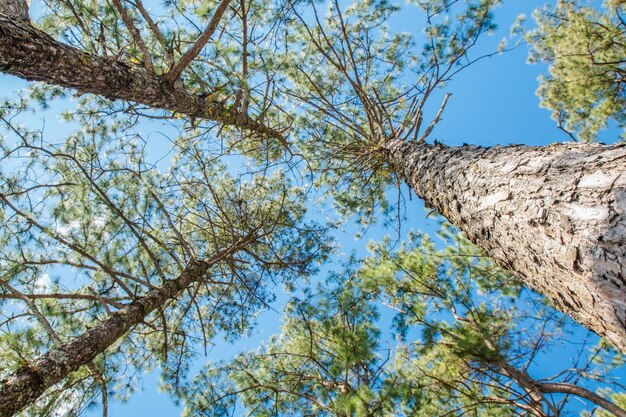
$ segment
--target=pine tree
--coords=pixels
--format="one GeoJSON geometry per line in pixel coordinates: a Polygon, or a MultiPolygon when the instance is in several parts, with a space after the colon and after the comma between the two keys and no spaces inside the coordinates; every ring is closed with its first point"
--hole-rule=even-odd
{"type": "MultiPolygon", "coordinates": [[[[217,128],[227,148],[268,161],[304,153],[318,181],[334,190],[339,203],[349,210],[372,214],[375,204],[384,205],[385,186],[405,180],[424,201],[449,219],[497,263],[546,296],[563,311],[626,352],[624,285],[626,258],[624,207],[626,182],[624,145],[563,144],[546,147],[451,148],[425,142],[442,116],[449,96],[445,95],[439,112],[423,127],[427,101],[459,71],[481,58],[469,54],[480,35],[493,29],[492,10],[499,2],[491,0],[449,2],[440,0],[422,1],[417,6],[425,18],[426,46],[420,49],[411,35],[390,33],[388,21],[399,9],[385,2],[359,2],[345,9],[336,1],[322,14],[303,3],[241,2],[184,2],[163,6],[169,21],[157,21],[140,1],[112,3],[56,1],[35,28],[29,20],[25,1],[7,0],[0,5],[0,68],[3,72],[95,95],[90,115],[95,119],[104,112],[119,113],[129,117],[185,118],[190,131],[199,126],[207,131],[217,128]]],[[[158,273],[159,264],[144,247],[145,254],[162,280],[177,274],[158,273]]],[[[27,216],[16,215],[28,223],[29,210],[13,205],[27,216]]],[[[133,222],[124,225],[138,241],[133,222]]]]}
{"type": "Polygon", "coordinates": [[[1,107],[0,120],[12,131],[2,144],[3,156],[0,238],[0,301],[3,311],[0,338],[0,416],[10,416],[31,404],[30,412],[47,414],[60,407],[73,412],[89,405],[101,391],[106,416],[108,394],[124,399],[133,389],[133,372],[122,372],[130,368],[139,373],[161,366],[163,379],[174,385],[183,379],[199,348],[206,348],[219,331],[231,339],[250,330],[257,312],[272,300],[274,284],[309,274],[328,249],[323,228],[304,222],[305,211],[301,188],[290,186],[281,167],[232,174],[221,160],[219,148],[205,140],[183,135],[173,149],[169,165],[158,167],[145,152],[145,142],[125,115],[93,115],[99,107],[88,99],[79,108],[64,115],[78,124],[78,131],[57,142],[48,142],[41,131],[20,124],[21,113],[31,111],[29,101],[4,102],[1,107]]]}
{"type": "Polygon", "coordinates": [[[385,243],[371,245],[373,255],[339,273],[331,274],[324,283],[288,304],[281,333],[258,350],[240,354],[233,361],[211,364],[181,393],[187,404],[187,416],[231,416],[236,409],[240,415],[273,417],[294,416],[371,417],[426,417],[451,415],[484,416],[552,416],[569,415],[581,399],[595,408],[610,410],[610,415],[625,416],[626,411],[607,398],[612,388],[617,389],[616,400],[621,401],[619,379],[611,380],[606,364],[622,365],[624,357],[601,348],[582,354],[575,365],[551,377],[532,363],[551,349],[564,349],[557,340],[567,338],[567,320],[533,293],[523,292],[524,303],[520,302],[521,283],[503,272],[451,229],[446,227],[441,233],[448,246],[438,251],[429,236],[415,234],[398,250],[390,251],[385,243]],[[603,397],[587,387],[596,379],[602,382],[598,389],[605,392],[603,397]],[[390,314],[394,325],[389,329],[390,314]]]}
{"type": "Polygon", "coordinates": [[[613,120],[623,132],[626,127],[626,117],[623,110],[626,104],[626,23],[623,16],[626,12],[624,2],[617,0],[604,1],[602,10],[565,0],[560,0],[554,7],[541,9],[534,14],[538,27],[525,35],[533,47],[531,62],[546,62],[550,64],[549,74],[540,79],[540,86],[537,92],[542,100],[541,104],[552,110],[552,115],[562,129],[574,137],[578,136],[582,140],[595,140],[599,131],[607,127],[608,121],[613,120]]]}

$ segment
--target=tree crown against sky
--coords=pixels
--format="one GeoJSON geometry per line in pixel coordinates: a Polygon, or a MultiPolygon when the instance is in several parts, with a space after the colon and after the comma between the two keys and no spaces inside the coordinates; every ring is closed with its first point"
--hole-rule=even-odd
{"type": "Polygon", "coordinates": [[[43,132],[19,125],[21,114],[30,110],[26,101],[5,102],[0,117],[13,134],[3,142],[2,239],[2,290],[3,314],[2,356],[3,382],[38,355],[80,337],[105,322],[108,317],[133,305],[154,290],[176,280],[194,263],[202,263],[203,273],[156,307],[157,313],[138,322],[132,337],[118,340],[86,370],[72,374],[30,411],[45,413],[59,407],[83,406],[102,389],[121,399],[133,392],[137,376],[160,364],[165,380],[181,381],[198,351],[209,348],[216,333],[233,339],[249,330],[258,311],[273,301],[274,286],[283,281],[291,286],[296,277],[309,275],[328,250],[324,229],[306,219],[302,188],[290,185],[282,169],[263,167],[237,175],[229,171],[205,140],[181,136],[165,171],[149,162],[142,137],[128,130],[134,124],[123,118],[93,118],[88,108],[78,108],[81,129],[56,143],[48,140],[43,132]],[[93,380],[92,369],[98,369],[99,377],[93,380]]]}
{"type": "MultiPolygon", "coordinates": [[[[569,323],[533,293],[523,290],[521,283],[500,270],[446,224],[439,235],[446,244],[445,249],[437,250],[434,241],[424,234],[411,234],[401,248],[390,252],[387,241],[370,245],[371,256],[359,262],[350,263],[344,270],[330,274],[319,286],[291,300],[286,307],[281,332],[257,350],[240,354],[231,361],[210,364],[181,392],[186,404],[185,415],[201,416],[237,414],[251,416],[423,416],[460,414],[469,416],[564,415],[575,411],[577,402],[587,394],[585,386],[607,376],[608,368],[621,366],[623,357],[605,346],[586,346],[594,353],[581,356],[567,370],[559,369],[553,374],[531,363],[567,338],[569,323]]],[[[613,400],[622,403],[625,399],[618,378],[613,400]]]]}
{"type": "Polygon", "coordinates": [[[580,5],[572,1],[559,1],[554,9],[548,6],[535,12],[537,28],[528,33],[527,37],[533,47],[531,57],[531,62],[546,61],[551,63],[549,74],[541,78],[538,93],[542,100],[541,105],[551,109],[553,117],[561,127],[574,138],[578,136],[581,140],[594,141],[599,131],[605,128],[612,120],[622,132],[622,139],[626,138],[624,131],[626,124],[624,117],[624,111],[626,96],[626,22],[623,17],[626,12],[623,2],[616,0],[608,0],[603,3],[602,10],[584,4],[580,5]]]}
{"type": "MultiPolygon", "coordinates": [[[[216,246],[238,235],[236,228],[247,225],[248,230],[275,224],[288,235],[284,241],[272,239],[270,247],[241,248],[245,256],[227,256],[225,276],[239,277],[251,262],[259,262],[260,271],[302,266],[312,259],[285,258],[282,249],[297,251],[300,243],[314,254],[319,237],[311,233],[312,242],[298,242],[296,224],[302,219],[301,192],[280,186],[283,178],[270,176],[285,154],[291,163],[305,155],[305,174],[310,174],[318,185],[332,190],[344,214],[358,213],[366,224],[380,209],[387,211],[386,186],[406,176],[389,165],[385,142],[401,139],[422,146],[445,109],[448,97],[434,107],[426,102],[459,71],[481,56],[470,53],[480,34],[493,30],[493,1],[430,1],[400,8],[384,2],[359,2],[351,6],[335,2],[313,10],[308,3],[232,2],[168,2],[157,12],[147,12],[141,2],[52,2],[39,27],[76,48],[62,48],[51,38],[39,37],[42,57],[23,66],[24,55],[4,56],[5,71],[97,94],[86,98],[84,107],[68,116],[82,123],[87,132],[56,147],[38,141],[37,133],[12,132],[25,137],[26,145],[8,146],[7,158],[21,155],[27,148],[35,158],[23,172],[8,178],[9,196],[20,199],[27,194],[26,208],[14,205],[13,212],[24,220],[10,242],[40,242],[47,251],[45,239],[30,236],[34,216],[58,220],[64,233],[78,226],[85,243],[102,252],[105,261],[94,270],[90,262],[83,265],[97,279],[104,271],[123,292],[124,280],[115,281],[116,269],[109,273],[111,258],[120,259],[128,247],[112,245],[113,255],[96,245],[111,227],[117,238],[136,242],[135,261],[124,265],[151,286],[144,274],[165,282],[180,271],[175,258],[193,259],[204,246],[216,246]],[[143,155],[126,152],[130,142],[104,121],[120,118],[130,126],[142,119],[178,118],[188,131],[174,144],[180,157],[172,160],[173,171],[162,177],[142,165],[143,155]],[[49,186],[38,176],[48,168],[64,172],[63,164],[40,165],[39,154],[87,164],[87,193],[73,177],[59,186],[59,194],[40,192],[49,186]],[[221,177],[230,170],[218,168],[215,154],[241,152],[255,161],[261,179],[244,181],[241,189],[221,177]],[[192,220],[190,229],[171,225],[164,213],[177,212],[175,219],[189,221],[180,211],[192,209],[224,215],[228,228],[208,217],[209,227],[192,220]],[[417,10],[427,28],[425,36],[392,31],[398,14],[417,10]],[[104,198],[108,190],[116,197],[103,205],[112,211],[102,226],[90,196],[104,198]],[[68,194],[63,187],[79,187],[80,212],[68,204],[59,204],[68,194]],[[269,204],[266,215],[248,195],[252,190],[269,192],[258,197],[269,204]],[[119,190],[136,197],[117,201],[119,190]],[[224,207],[213,197],[225,191],[224,207]],[[130,213],[125,221],[124,210],[113,210],[119,202],[130,213]],[[169,198],[173,207],[158,204],[160,198],[169,198]],[[129,100],[134,104],[114,102],[101,97],[129,100]],[[283,216],[293,211],[295,218],[283,223],[283,216]],[[50,57],[50,46],[59,53],[53,61],[50,57]],[[61,207],[49,216],[50,204],[61,207]],[[94,145],[90,141],[93,135],[101,135],[94,145]],[[207,234],[198,233],[196,227],[211,231],[207,234]],[[425,118],[429,106],[433,118],[425,118]],[[72,219],[85,215],[83,223],[72,219]],[[168,19],[158,20],[157,15],[168,15],[168,19]]],[[[226,288],[236,293],[233,309],[244,318],[250,299],[263,306],[262,286],[252,277],[254,291],[238,293],[232,284],[226,288]]],[[[3,21],[3,39],[27,41],[42,34],[34,29],[3,21]]],[[[37,88],[32,95],[43,104],[66,94],[60,89],[37,88]]],[[[92,302],[92,310],[108,304],[105,294],[87,287],[81,297],[92,302]]],[[[185,344],[162,324],[163,343],[185,344]]],[[[135,302],[138,294],[131,288],[116,308],[135,302]]],[[[174,363],[170,381],[175,385],[184,364],[174,363]]],[[[203,339],[211,336],[198,314],[203,339]]],[[[217,299],[231,305],[232,292],[217,299]]],[[[271,239],[277,230],[272,227],[264,238],[271,239]]],[[[22,299],[32,315],[38,310],[22,299]]],[[[181,314],[193,311],[191,300],[181,314]]],[[[54,340],[49,331],[38,335],[54,340]]],[[[90,326],[84,323],[73,335],[90,326]]],[[[478,161],[469,170],[479,171],[478,161]]],[[[36,326],[47,327],[40,318],[36,326]]],[[[436,208],[447,215],[448,208],[436,208]]]]}

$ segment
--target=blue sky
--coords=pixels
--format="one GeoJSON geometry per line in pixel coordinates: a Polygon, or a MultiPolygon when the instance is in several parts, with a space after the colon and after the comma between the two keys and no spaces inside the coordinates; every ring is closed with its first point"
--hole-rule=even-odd
{"type": "MultiPolygon", "coordinates": [[[[549,111],[539,108],[539,101],[535,94],[538,76],[547,70],[544,66],[526,64],[528,49],[524,44],[517,49],[482,60],[459,74],[439,93],[449,92],[453,93],[442,120],[431,136],[451,146],[466,143],[484,146],[518,144],[544,145],[555,142],[568,140],[567,136],[559,130],[551,119],[549,111]]],[[[127,404],[112,403],[110,410],[110,416],[145,414],[157,416],[176,416],[181,412],[168,397],[157,390],[158,376],[150,375],[143,380],[143,390],[135,394],[127,404]]],[[[496,49],[502,38],[509,36],[509,28],[520,12],[530,16],[535,8],[543,5],[546,1],[530,0],[509,0],[496,11],[496,22],[499,28],[494,34],[483,37],[475,52],[491,52],[496,49]]],[[[252,337],[233,345],[216,339],[216,346],[208,352],[208,359],[214,361],[230,357],[240,350],[253,348],[279,330],[280,312],[270,311],[263,314],[252,337]]],[[[364,255],[367,241],[371,239],[380,240],[387,231],[377,226],[371,228],[362,239],[356,241],[350,233],[338,237],[345,253],[356,252],[364,255]]],[[[407,202],[407,211],[414,214],[403,225],[404,231],[411,229],[432,231],[434,222],[425,220],[422,204],[415,199],[407,202]]],[[[24,82],[13,77],[0,75],[0,96],[5,97],[25,86],[24,82]]],[[[48,135],[62,134],[64,126],[53,119],[46,121],[48,135]]],[[[550,359],[550,366],[568,366],[568,357],[561,355],[559,360],[550,359]]],[[[403,30],[422,30],[418,28],[411,29],[411,20],[408,16],[405,21],[399,22],[403,30]]],[[[147,131],[160,130],[164,127],[158,124],[144,127],[147,131]]],[[[435,97],[431,102],[435,112],[440,102],[435,97]]],[[[610,131],[602,140],[611,142],[610,131]]],[[[101,411],[95,410],[88,415],[98,416],[101,411]]]]}

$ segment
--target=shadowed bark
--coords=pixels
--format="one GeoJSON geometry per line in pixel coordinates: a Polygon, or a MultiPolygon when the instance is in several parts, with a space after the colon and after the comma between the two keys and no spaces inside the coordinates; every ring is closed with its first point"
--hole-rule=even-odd
{"type": "Polygon", "coordinates": [[[473,146],[449,147],[391,140],[385,146],[387,160],[425,202],[437,210],[503,268],[514,273],[533,289],[549,298],[557,308],[610,342],[626,354],[626,145],[574,144],[557,144],[544,147],[514,146],[483,148],[473,146]]]}
{"type": "Polygon", "coordinates": [[[4,14],[11,17],[20,19],[28,22],[29,20],[28,2],[25,0],[3,0],[0,3],[0,14],[4,14]]]}

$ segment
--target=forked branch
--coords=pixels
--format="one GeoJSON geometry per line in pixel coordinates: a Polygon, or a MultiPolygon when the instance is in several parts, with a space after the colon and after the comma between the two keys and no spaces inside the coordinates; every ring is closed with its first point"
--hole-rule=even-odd
{"type": "Polygon", "coordinates": [[[172,84],[176,82],[184,71],[198,55],[211,38],[215,31],[231,0],[222,0],[215,12],[209,24],[205,30],[196,41],[185,53],[178,62],[168,73],[165,78],[168,82],[172,84]]]}

